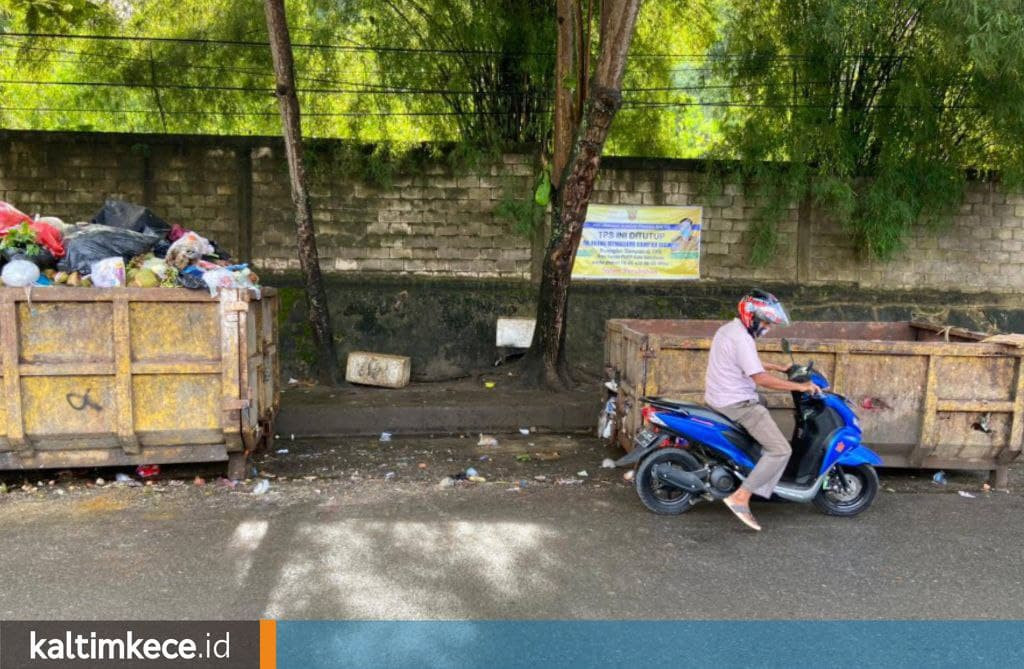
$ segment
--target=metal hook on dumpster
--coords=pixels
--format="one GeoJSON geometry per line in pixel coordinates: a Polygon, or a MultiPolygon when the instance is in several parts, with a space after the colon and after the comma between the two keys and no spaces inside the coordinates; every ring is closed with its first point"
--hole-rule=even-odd
{"type": "Polygon", "coordinates": [[[89,395],[91,388],[88,388],[84,394],[73,393],[69,393],[65,396],[68,403],[75,411],[82,411],[88,407],[100,413],[104,408],[91,399],[89,395]]]}

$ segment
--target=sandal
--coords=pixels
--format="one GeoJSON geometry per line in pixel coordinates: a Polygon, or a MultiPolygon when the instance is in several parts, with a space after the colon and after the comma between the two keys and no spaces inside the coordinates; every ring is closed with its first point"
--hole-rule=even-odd
{"type": "Polygon", "coordinates": [[[753,530],[758,531],[762,529],[753,516],[748,506],[730,503],[726,498],[723,501],[727,507],[740,521],[753,530]]]}

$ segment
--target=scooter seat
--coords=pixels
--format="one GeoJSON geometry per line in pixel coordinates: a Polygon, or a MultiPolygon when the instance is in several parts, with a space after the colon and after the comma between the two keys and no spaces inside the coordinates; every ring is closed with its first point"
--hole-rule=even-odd
{"type": "Polygon", "coordinates": [[[642,400],[651,406],[668,411],[687,414],[692,417],[727,425],[730,429],[724,433],[724,437],[735,446],[743,451],[755,462],[759,459],[762,451],[760,444],[749,434],[743,426],[717,411],[704,405],[688,402],[670,400],[658,397],[646,397],[642,400]]]}
{"type": "Polygon", "coordinates": [[[746,432],[743,427],[723,414],[711,408],[704,405],[688,402],[669,400],[657,397],[649,397],[642,400],[652,406],[670,411],[685,413],[692,416],[725,424],[740,432],[746,432]]]}

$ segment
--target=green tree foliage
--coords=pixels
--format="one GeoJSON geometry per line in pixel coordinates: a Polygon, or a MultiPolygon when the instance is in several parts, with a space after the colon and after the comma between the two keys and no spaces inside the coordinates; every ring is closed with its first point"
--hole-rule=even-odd
{"type": "MultiPolygon", "coordinates": [[[[392,157],[423,141],[451,141],[476,145],[540,144],[550,137],[554,82],[554,3],[549,0],[295,0],[287,2],[305,135],[387,143],[392,157]]],[[[11,128],[262,135],[280,132],[265,23],[258,4],[223,0],[0,0],[0,93],[6,102],[0,110],[0,126],[11,128]],[[118,40],[15,36],[11,33],[48,33],[123,37],[118,40]]],[[[698,80],[707,64],[699,57],[712,39],[713,14],[704,3],[648,0],[637,30],[637,45],[627,75],[626,105],[608,143],[614,153],[640,155],[695,155],[713,139],[715,121],[703,107],[664,104],[675,97],[696,100],[698,80]]]]}
{"type": "MultiPolygon", "coordinates": [[[[1017,0],[775,0],[753,3],[735,1],[724,21],[721,39],[714,52],[716,80],[722,84],[723,136],[716,155],[742,158],[742,174],[769,185],[764,195],[768,210],[781,201],[807,197],[849,228],[862,250],[875,257],[890,258],[914,226],[941,223],[958,208],[969,170],[997,170],[1005,181],[1020,182],[1024,166],[1024,71],[1024,4],[1017,0]],[[782,160],[791,164],[784,171],[768,165],[782,160]]],[[[755,232],[755,261],[766,261],[774,250],[774,223],[769,216],[755,232]]]]}

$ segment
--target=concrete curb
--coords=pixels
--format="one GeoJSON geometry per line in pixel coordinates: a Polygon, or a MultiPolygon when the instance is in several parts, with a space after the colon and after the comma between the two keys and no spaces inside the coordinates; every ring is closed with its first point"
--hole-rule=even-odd
{"type": "Polygon", "coordinates": [[[489,402],[455,405],[336,405],[320,403],[302,403],[301,395],[284,402],[275,427],[276,434],[300,437],[342,437],[379,435],[382,431],[398,435],[436,435],[470,433],[507,433],[531,427],[544,431],[561,432],[591,431],[595,429],[601,404],[598,398],[574,395],[566,396],[536,396],[527,401],[517,398],[488,398],[489,402]]]}

